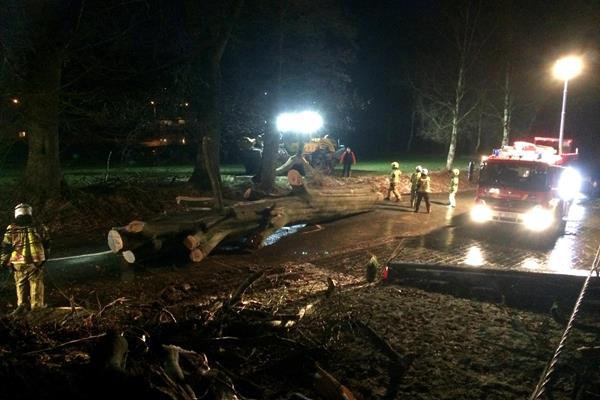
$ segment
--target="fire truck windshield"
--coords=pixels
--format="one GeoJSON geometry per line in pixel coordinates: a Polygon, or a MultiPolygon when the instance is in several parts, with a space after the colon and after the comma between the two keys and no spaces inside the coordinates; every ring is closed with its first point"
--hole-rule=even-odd
{"type": "Polygon", "coordinates": [[[533,164],[490,163],[488,162],[481,167],[479,186],[502,187],[506,187],[531,191],[545,191],[548,187],[548,169],[547,165],[533,164]]]}

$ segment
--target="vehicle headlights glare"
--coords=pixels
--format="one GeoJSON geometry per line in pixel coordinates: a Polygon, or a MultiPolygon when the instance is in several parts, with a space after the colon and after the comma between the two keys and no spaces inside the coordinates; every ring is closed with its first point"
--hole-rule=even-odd
{"type": "Polygon", "coordinates": [[[491,220],[492,216],[490,208],[486,205],[481,203],[475,205],[471,210],[471,218],[474,222],[479,223],[483,223],[491,220]]]}
{"type": "Polygon", "coordinates": [[[577,197],[581,189],[581,185],[582,179],[580,173],[576,170],[572,168],[568,167],[563,172],[559,180],[558,187],[558,193],[561,198],[565,200],[571,200],[577,197]]]}
{"type": "Polygon", "coordinates": [[[554,217],[552,211],[541,207],[535,207],[523,215],[523,222],[526,228],[533,231],[540,232],[545,230],[549,228],[554,222],[554,217]]]}

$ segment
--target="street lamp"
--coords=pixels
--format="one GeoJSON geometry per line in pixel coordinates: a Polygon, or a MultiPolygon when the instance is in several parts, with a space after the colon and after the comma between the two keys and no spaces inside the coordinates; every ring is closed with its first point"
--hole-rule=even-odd
{"type": "Polygon", "coordinates": [[[153,100],[152,100],[149,102],[153,109],[153,113],[155,120],[157,116],[156,107],[156,102],[153,100]]]}
{"type": "Polygon", "coordinates": [[[555,78],[564,81],[563,95],[561,116],[559,134],[559,145],[558,154],[562,155],[563,142],[564,124],[566,108],[566,104],[568,85],[568,81],[581,73],[583,66],[581,58],[574,56],[568,56],[557,60],[554,65],[553,72],[555,78]]]}

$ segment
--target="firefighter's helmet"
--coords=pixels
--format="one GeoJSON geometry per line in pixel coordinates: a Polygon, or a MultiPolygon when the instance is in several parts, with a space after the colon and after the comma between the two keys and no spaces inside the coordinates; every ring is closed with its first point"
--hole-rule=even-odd
{"type": "Polygon", "coordinates": [[[454,176],[458,176],[460,172],[459,169],[455,168],[456,169],[452,169],[452,173],[454,176]]]}
{"type": "Polygon", "coordinates": [[[416,172],[422,172],[423,168],[419,165],[417,166],[416,167],[416,172]]]}
{"type": "Polygon", "coordinates": [[[19,203],[15,208],[15,214],[14,212],[15,218],[16,218],[22,215],[27,215],[31,216],[32,214],[32,208],[29,204],[23,203],[19,203]]]}
{"type": "Polygon", "coordinates": [[[398,162],[392,162],[391,165],[392,169],[399,169],[400,167],[398,162]]]}
{"type": "Polygon", "coordinates": [[[421,170],[421,173],[424,175],[428,175],[428,169],[424,168],[421,170]]]}

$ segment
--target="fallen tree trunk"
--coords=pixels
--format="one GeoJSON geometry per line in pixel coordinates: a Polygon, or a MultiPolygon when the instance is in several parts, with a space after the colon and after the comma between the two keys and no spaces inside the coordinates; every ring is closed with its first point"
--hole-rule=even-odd
{"type": "Polygon", "coordinates": [[[113,252],[121,252],[128,263],[139,260],[141,256],[146,257],[166,251],[166,243],[181,243],[190,251],[189,256],[192,261],[199,262],[225,239],[247,236],[251,247],[261,247],[267,237],[277,230],[287,225],[303,223],[318,223],[372,210],[376,202],[381,199],[381,194],[370,188],[362,186],[340,184],[316,187],[302,186],[302,180],[293,175],[289,180],[294,183],[292,194],[284,197],[263,199],[256,201],[239,202],[224,208],[221,212],[217,210],[191,212],[173,215],[165,215],[146,222],[134,221],[125,226],[111,229],[108,235],[108,245],[113,252]],[[299,185],[303,190],[298,190],[299,185]]]}

